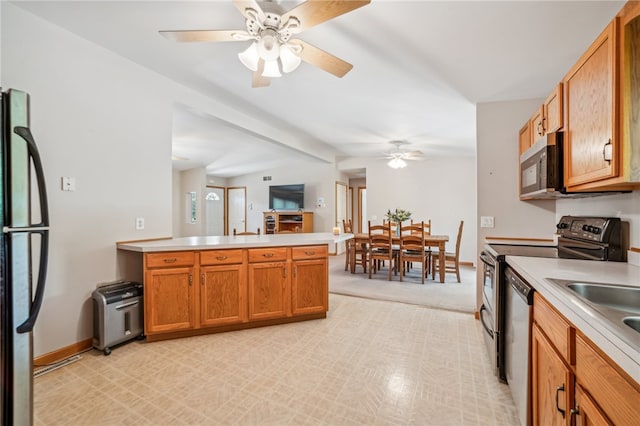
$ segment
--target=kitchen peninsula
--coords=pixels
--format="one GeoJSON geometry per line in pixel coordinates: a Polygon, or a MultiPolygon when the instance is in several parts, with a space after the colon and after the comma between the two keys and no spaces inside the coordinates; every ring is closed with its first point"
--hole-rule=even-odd
{"type": "Polygon", "coordinates": [[[190,237],[117,243],[119,275],[125,279],[144,283],[144,327],[147,340],[151,341],[315,319],[325,318],[328,307],[328,254],[336,244],[351,238],[351,234],[308,233],[304,234],[190,237]]]}

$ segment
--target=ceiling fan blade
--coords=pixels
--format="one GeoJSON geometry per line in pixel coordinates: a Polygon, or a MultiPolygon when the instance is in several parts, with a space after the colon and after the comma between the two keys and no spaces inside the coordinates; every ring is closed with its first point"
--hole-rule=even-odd
{"type": "Polygon", "coordinates": [[[297,17],[300,21],[299,32],[307,29],[331,19],[366,5],[370,3],[370,0],[309,0],[299,5],[282,15],[281,21],[285,22],[291,17],[297,17]]]}
{"type": "Polygon", "coordinates": [[[168,39],[178,42],[208,42],[231,41],[238,41],[245,40],[251,37],[246,31],[242,30],[179,30],[175,31],[159,31],[159,33],[168,39]]]}
{"type": "Polygon", "coordinates": [[[233,0],[234,6],[241,12],[242,16],[246,18],[246,12],[245,14],[246,9],[252,9],[256,11],[261,22],[264,21],[265,17],[264,13],[262,9],[256,0],[233,0]]]}
{"type": "Polygon", "coordinates": [[[302,60],[320,68],[327,72],[332,74],[338,77],[342,77],[353,68],[353,65],[326,52],[310,44],[298,39],[289,41],[293,44],[298,44],[303,48],[299,55],[302,60]]]}
{"type": "Polygon", "coordinates": [[[270,78],[262,76],[262,71],[263,73],[265,63],[263,59],[259,59],[257,70],[254,72],[252,80],[252,87],[255,88],[262,87],[266,87],[270,85],[270,78]]]}

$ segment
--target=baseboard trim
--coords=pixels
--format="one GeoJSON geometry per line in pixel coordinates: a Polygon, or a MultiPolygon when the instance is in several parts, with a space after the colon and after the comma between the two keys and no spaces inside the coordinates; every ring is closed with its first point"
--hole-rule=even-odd
{"type": "Polygon", "coordinates": [[[53,351],[35,358],[34,361],[34,366],[37,367],[46,366],[65,359],[69,357],[85,351],[93,347],[93,339],[89,338],[60,349],[53,351]]]}

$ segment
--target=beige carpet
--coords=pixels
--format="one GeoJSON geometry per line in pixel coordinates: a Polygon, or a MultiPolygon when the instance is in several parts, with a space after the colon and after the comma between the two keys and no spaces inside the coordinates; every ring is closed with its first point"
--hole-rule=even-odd
{"type": "Polygon", "coordinates": [[[394,301],[434,308],[473,313],[475,309],[476,293],[476,270],[472,267],[461,267],[461,283],[457,283],[455,274],[446,274],[444,284],[428,279],[422,285],[420,278],[421,270],[419,266],[415,268],[405,277],[403,282],[399,282],[399,276],[394,275],[392,281],[388,281],[388,272],[386,268],[379,271],[368,280],[368,274],[362,274],[362,267],[357,267],[355,275],[348,271],[344,271],[344,255],[330,256],[329,269],[330,273],[329,284],[329,292],[333,293],[380,300],[394,301]]]}

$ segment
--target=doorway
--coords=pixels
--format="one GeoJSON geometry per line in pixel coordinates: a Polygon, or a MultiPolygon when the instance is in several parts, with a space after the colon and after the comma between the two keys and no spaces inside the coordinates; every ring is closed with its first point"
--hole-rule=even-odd
{"type": "Polygon", "coordinates": [[[227,216],[228,220],[227,235],[233,234],[233,229],[235,229],[239,232],[246,232],[246,187],[229,187],[227,190],[228,212],[227,216]]]}
{"type": "Polygon", "coordinates": [[[206,235],[217,236],[221,236],[225,235],[225,188],[207,185],[205,195],[205,215],[206,219],[205,224],[205,231],[206,235]]]}

